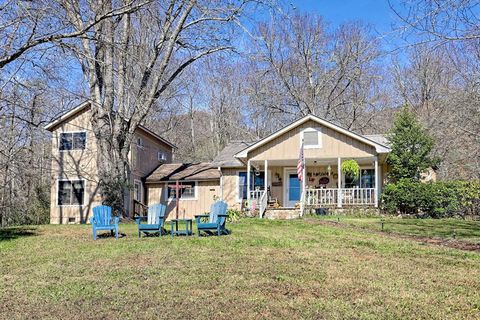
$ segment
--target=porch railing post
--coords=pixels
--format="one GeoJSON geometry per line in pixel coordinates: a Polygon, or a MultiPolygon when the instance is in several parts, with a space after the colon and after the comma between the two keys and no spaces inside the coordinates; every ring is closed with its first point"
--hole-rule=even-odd
{"type": "Polygon", "coordinates": [[[342,185],[341,166],[341,159],[342,158],[338,157],[337,162],[337,168],[338,182],[337,201],[337,207],[342,207],[342,185]]]}
{"type": "Polygon", "coordinates": [[[374,198],[375,204],[375,208],[379,207],[378,206],[378,201],[379,197],[378,193],[379,187],[378,188],[379,183],[378,172],[378,159],[376,156],[374,160],[375,176],[375,192],[374,190],[375,196],[375,200],[374,198]]]}
{"type": "Polygon", "coordinates": [[[251,160],[248,160],[247,163],[247,201],[248,209],[251,210],[251,198],[250,194],[251,190],[250,191],[251,175],[251,160]]]}

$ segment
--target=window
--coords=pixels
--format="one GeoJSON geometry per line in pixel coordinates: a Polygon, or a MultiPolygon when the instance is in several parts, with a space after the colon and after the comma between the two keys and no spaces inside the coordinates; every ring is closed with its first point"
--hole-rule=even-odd
{"type": "Polygon", "coordinates": [[[59,150],[63,151],[72,150],[81,150],[85,149],[86,143],[86,132],[64,132],[60,134],[59,149],[59,150]]]}
{"type": "MultiPolygon", "coordinates": [[[[180,182],[179,185],[180,185],[179,189],[180,199],[182,199],[186,200],[191,199],[191,200],[196,199],[196,182],[180,182]]],[[[175,183],[173,182],[168,185],[167,190],[169,199],[175,199],[176,197],[176,189],[174,185],[175,183]]]]}
{"type": "Polygon", "coordinates": [[[58,198],[57,203],[59,206],[70,205],[83,205],[84,201],[85,185],[85,180],[58,180],[58,198]]]}
{"type": "Polygon", "coordinates": [[[374,188],[375,186],[375,170],[373,169],[362,169],[361,172],[360,187],[363,188],[374,188]]]}
{"type": "Polygon", "coordinates": [[[144,147],[144,142],[142,138],[137,138],[137,147],[141,148],[142,150],[144,147]]]}
{"type": "Polygon", "coordinates": [[[160,151],[157,153],[157,157],[158,161],[166,161],[167,159],[166,154],[164,152],[160,151]]]}
{"type": "Polygon", "coordinates": [[[350,176],[346,175],[344,178],[345,184],[345,188],[353,188],[357,187],[362,188],[374,188],[375,186],[375,174],[374,169],[361,169],[360,172],[360,179],[356,178],[356,179],[350,176]]]}
{"type": "Polygon", "coordinates": [[[304,146],[304,148],[320,148],[322,144],[321,141],[321,130],[318,128],[308,128],[304,130],[303,129],[301,136],[303,140],[304,146]]]}
{"type": "Polygon", "coordinates": [[[134,182],[134,200],[141,202],[142,202],[142,185],[140,181],[136,180],[134,182]]]}
{"type": "MultiPolygon", "coordinates": [[[[247,199],[247,172],[238,172],[238,189],[237,191],[238,199],[241,200],[247,199]]],[[[254,190],[258,188],[260,190],[264,190],[265,176],[264,172],[259,172],[256,174],[251,173],[251,190],[254,190]]]]}

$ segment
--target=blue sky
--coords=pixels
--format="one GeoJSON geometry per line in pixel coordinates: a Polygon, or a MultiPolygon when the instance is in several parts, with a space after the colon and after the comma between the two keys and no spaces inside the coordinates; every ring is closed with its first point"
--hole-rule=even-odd
{"type": "Polygon", "coordinates": [[[387,0],[297,0],[295,1],[289,1],[291,5],[302,11],[314,13],[322,15],[328,22],[335,26],[348,21],[361,20],[375,27],[378,31],[385,32],[391,31],[391,24],[396,20],[394,14],[390,8],[387,0]]]}
{"type": "MultiPolygon", "coordinates": [[[[390,7],[388,0],[290,0],[287,4],[299,11],[304,12],[321,15],[330,26],[335,27],[343,23],[355,21],[361,21],[369,25],[382,41],[384,48],[388,50],[398,49],[406,44],[404,39],[402,40],[400,32],[398,28],[399,19],[390,7]]],[[[392,5],[398,10],[400,10],[400,0],[391,0],[392,5]]]]}

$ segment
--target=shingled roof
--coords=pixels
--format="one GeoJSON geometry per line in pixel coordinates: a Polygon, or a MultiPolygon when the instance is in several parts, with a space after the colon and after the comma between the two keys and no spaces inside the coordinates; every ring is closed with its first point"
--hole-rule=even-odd
{"type": "Polygon", "coordinates": [[[214,159],[212,162],[212,166],[225,168],[230,167],[242,167],[245,165],[240,161],[233,156],[256,142],[250,142],[238,140],[234,140],[229,143],[214,159]]]}
{"type": "Polygon", "coordinates": [[[160,182],[181,180],[184,181],[209,180],[216,180],[220,178],[220,173],[217,168],[213,166],[209,163],[174,163],[172,164],[163,164],[161,165],[149,175],[146,178],[146,183],[155,183],[160,182]]]}

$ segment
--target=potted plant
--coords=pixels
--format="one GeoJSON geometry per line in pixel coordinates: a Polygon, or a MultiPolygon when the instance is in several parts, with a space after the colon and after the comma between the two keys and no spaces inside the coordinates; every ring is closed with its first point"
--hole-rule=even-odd
{"type": "Polygon", "coordinates": [[[356,180],[360,175],[360,167],[357,161],[353,159],[349,159],[342,162],[341,167],[342,172],[347,176],[348,176],[356,180]]]}

